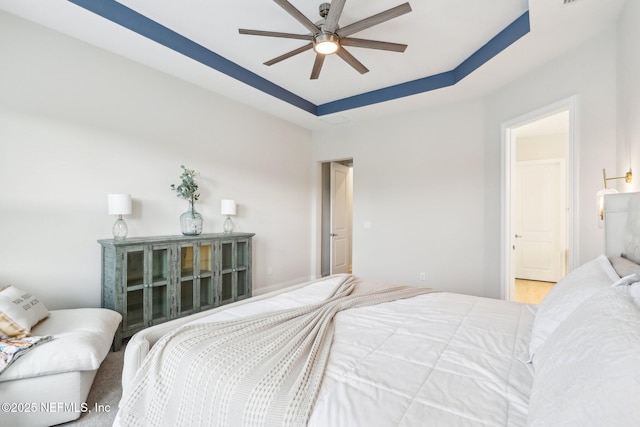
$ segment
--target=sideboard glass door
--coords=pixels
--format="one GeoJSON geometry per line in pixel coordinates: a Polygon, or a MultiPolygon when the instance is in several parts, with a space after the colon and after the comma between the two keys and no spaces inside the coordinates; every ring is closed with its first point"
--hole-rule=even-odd
{"type": "Polygon", "coordinates": [[[126,292],[123,293],[124,299],[123,304],[126,309],[127,316],[123,316],[123,331],[134,330],[146,326],[144,315],[144,253],[145,255],[144,247],[130,247],[124,252],[123,256],[124,260],[122,272],[123,276],[123,282],[126,287],[126,292]]]}
{"type": "Polygon", "coordinates": [[[249,297],[251,294],[251,272],[250,268],[251,260],[251,248],[249,239],[234,239],[232,240],[223,240],[220,244],[220,257],[221,261],[220,280],[221,304],[232,302],[249,297]]]}
{"type": "Polygon", "coordinates": [[[249,240],[239,239],[236,244],[236,270],[237,274],[236,281],[236,300],[245,298],[249,295],[250,289],[250,280],[249,259],[250,255],[249,240]]]}
{"type": "Polygon", "coordinates": [[[146,297],[148,306],[148,311],[149,325],[161,323],[169,319],[169,250],[168,246],[153,246],[150,251],[149,276],[145,286],[148,293],[146,297]]]}
{"type": "Polygon", "coordinates": [[[180,251],[180,266],[178,271],[180,272],[178,283],[177,296],[178,301],[177,308],[178,317],[189,314],[194,312],[195,304],[196,273],[195,264],[195,255],[196,249],[194,244],[181,246],[180,251]]]}
{"type": "Polygon", "coordinates": [[[178,301],[177,308],[177,313],[178,317],[214,307],[215,298],[214,291],[213,258],[214,246],[213,242],[195,242],[192,244],[186,244],[180,247],[180,263],[177,294],[178,301]]]}
{"type": "Polygon", "coordinates": [[[225,304],[234,301],[234,292],[233,294],[235,275],[234,261],[235,255],[234,257],[235,241],[222,241],[220,244],[221,266],[220,275],[220,296],[221,304],[225,304]]]}
{"type": "Polygon", "coordinates": [[[201,242],[198,247],[198,268],[197,279],[199,291],[198,308],[200,311],[212,308],[216,305],[214,289],[214,277],[213,273],[214,269],[214,242],[201,242]]]}

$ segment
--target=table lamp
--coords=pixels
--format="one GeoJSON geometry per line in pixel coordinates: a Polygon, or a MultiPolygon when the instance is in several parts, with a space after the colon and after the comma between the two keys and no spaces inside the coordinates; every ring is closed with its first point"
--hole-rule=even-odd
{"type": "Polygon", "coordinates": [[[108,213],[111,215],[118,215],[118,218],[115,222],[112,229],[114,238],[116,240],[122,240],[126,238],[128,232],[128,228],[125,222],[122,218],[122,215],[128,215],[132,213],[132,202],[130,194],[108,194],[108,213]]]}
{"type": "Polygon", "coordinates": [[[223,228],[226,235],[232,232],[234,226],[230,216],[236,215],[236,202],[233,200],[221,200],[221,214],[227,216],[224,222],[223,228]]]}

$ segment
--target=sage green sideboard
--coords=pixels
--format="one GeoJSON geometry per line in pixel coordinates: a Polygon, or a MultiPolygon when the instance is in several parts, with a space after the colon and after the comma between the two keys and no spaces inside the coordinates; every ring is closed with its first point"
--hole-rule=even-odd
{"type": "Polygon", "coordinates": [[[102,307],[112,309],[122,314],[123,319],[114,339],[114,351],[119,350],[122,340],[147,327],[225,304],[251,297],[252,291],[252,233],[221,233],[192,236],[166,236],[131,238],[120,240],[98,240],[102,248],[102,307]]]}

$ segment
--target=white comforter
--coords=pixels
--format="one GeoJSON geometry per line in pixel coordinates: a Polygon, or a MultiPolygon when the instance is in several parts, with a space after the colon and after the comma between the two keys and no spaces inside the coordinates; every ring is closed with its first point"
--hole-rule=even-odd
{"type": "Polygon", "coordinates": [[[341,313],[336,319],[336,332],[327,370],[309,425],[319,426],[525,426],[527,419],[527,409],[532,377],[526,366],[517,359],[527,348],[533,315],[525,305],[447,293],[434,293],[405,300],[341,313]]]}
{"type": "MultiPolygon", "coordinates": [[[[324,379],[309,422],[309,426],[484,426],[526,426],[528,399],[532,378],[526,366],[517,359],[526,352],[534,313],[528,306],[509,302],[447,293],[434,293],[408,299],[345,311],[335,317],[335,335],[324,379]]],[[[305,305],[322,300],[333,287],[334,277],[269,299],[236,306],[196,321],[228,320],[260,312],[305,305]]]]}

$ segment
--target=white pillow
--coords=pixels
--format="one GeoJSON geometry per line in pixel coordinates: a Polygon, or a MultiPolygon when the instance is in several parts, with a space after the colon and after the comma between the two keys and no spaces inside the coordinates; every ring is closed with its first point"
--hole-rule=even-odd
{"type": "Polygon", "coordinates": [[[563,322],[539,349],[536,356],[536,369],[529,402],[528,426],[640,426],[640,308],[633,303],[626,288],[605,288],[596,293],[576,309],[570,317],[563,322]]]}
{"type": "Polygon", "coordinates": [[[635,280],[637,281],[631,280],[626,281],[624,280],[630,276],[621,279],[617,283],[612,286],[617,287],[624,290],[631,298],[638,307],[640,307],[640,281],[635,280]]]}
{"type": "Polygon", "coordinates": [[[553,287],[538,307],[533,325],[527,362],[535,363],[534,358],[537,350],[554,331],[562,321],[566,319],[580,304],[596,292],[618,281],[619,277],[606,256],[602,255],[597,258],[575,269],[553,287]]]}
{"type": "Polygon", "coordinates": [[[32,327],[40,321],[48,316],[49,312],[43,303],[37,298],[29,293],[12,286],[0,289],[0,335],[6,337],[21,338],[29,335],[32,327]]]}
{"type": "Polygon", "coordinates": [[[608,258],[616,272],[620,277],[624,277],[632,274],[636,274],[640,275],[640,265],[633,262],[623,257],[617,257],[613,256],[608,258]]]}

